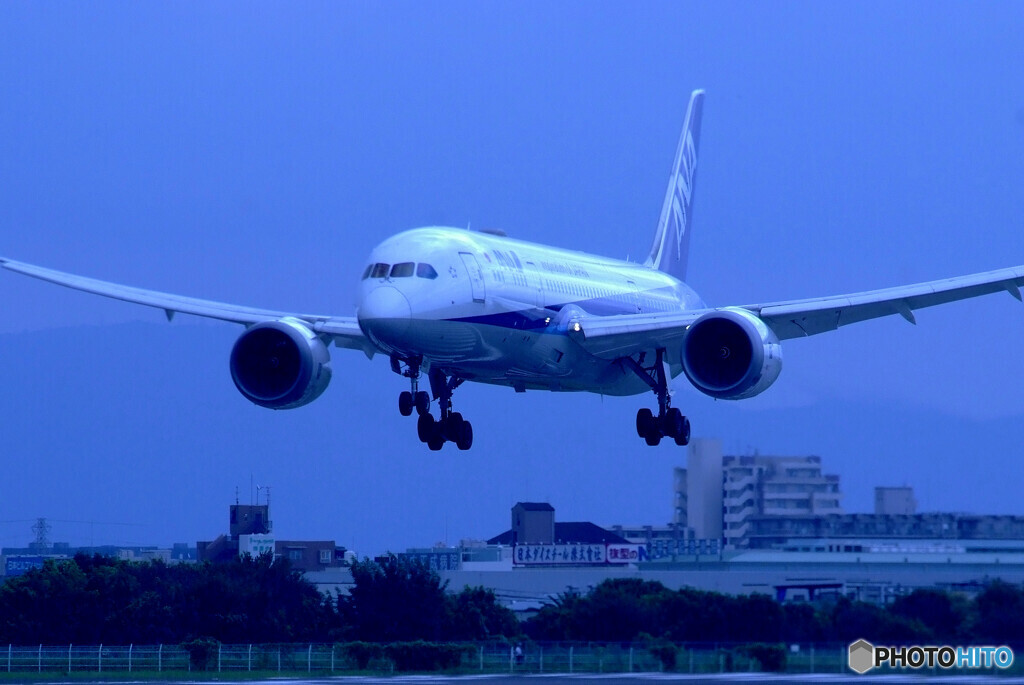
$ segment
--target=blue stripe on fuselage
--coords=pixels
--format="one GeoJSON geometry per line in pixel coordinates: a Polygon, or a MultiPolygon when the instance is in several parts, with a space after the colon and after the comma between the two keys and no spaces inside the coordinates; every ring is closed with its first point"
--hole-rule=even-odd
{"type": "MultiPolygon", "coordinates": [[[[552,315],[557,313],[567,306],[575,306],[587,314],[595,316],[610,316],[637,313],[635,303],[601,297],[546,305],[542,308],[538,307],[514,311],[448,319],[447,321],[489,325],[520,330],[539,330],[550,328],[552,315]]],[[[620,296],[626,298],[632,297],[627,292],[620,296]]]]}

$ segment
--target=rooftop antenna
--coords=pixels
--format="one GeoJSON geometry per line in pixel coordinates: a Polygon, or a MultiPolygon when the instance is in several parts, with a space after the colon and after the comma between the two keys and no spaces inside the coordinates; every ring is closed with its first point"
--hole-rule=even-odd
{"type": "Polygon", "coordinates": [[[236,486],[236,493],[235,491],[236,499],[236,505],[240,504],[239,503],[239,489],[237,485],[236,486]]]}

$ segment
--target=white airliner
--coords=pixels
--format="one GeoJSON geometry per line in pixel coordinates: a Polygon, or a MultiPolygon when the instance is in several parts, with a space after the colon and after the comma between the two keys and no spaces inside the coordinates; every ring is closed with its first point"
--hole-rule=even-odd
{"type": "Polygon", "coordinates": [[[179,312],[239,323],[247,327],[231,350],[230,371],[238,390],[253,403],[275,410],[303,406],[321,395],[331,379],[329,345],[388,355],[393,370],[409,379],[412,387],[398,396],[402,415],[418,414],[418,438],[436,451],[448,440],[464,450],[473,445],[472,425],[452,408],[452,393],[464,380],[504,385],[517,390],[585,391],[611,395],[635,395],[651,389],[657,397],[657,412],[642,407],[636,416],[636,432],[652,446],[666,436],[683,446],[690,438],[690,423],[671,402],[670,380],[681,373],[701,392],[721,400],[755,397],[774,383],[782,368],[780,340],[817,334],[859,321],[896,314],[913,323],[916,309],[1005,290],[1020,301],[1024,266],[894,288],[829,297],[710,308],[684,283],[704,91],[696,90],[691,96],[649,259],[638,264],[511,239],[499,232],[479,232],[447,227],[416,228],[388,238],[371,252],[361,280],[356,317],[322,316],[244,307],[124,286],[0,258],[6,269],[91,293],[163,309],[169,319],[179,312]],[[431,393],[418,387],[424,373],[431,393]],[[439,404],[438,418],[431,414],[432,400],[439,404]]]}

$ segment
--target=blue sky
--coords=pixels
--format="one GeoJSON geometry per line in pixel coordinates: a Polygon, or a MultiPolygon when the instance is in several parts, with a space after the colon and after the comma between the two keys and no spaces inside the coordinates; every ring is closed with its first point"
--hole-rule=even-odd
{"type": "MultiPolygon", "coordinates": [[[[650,243],[688,93],[707,89],[689,280],[710,304],[736,304],[858,291],[1024,263],[1024,43],[1024,8],[1014,3],[709,4],[527,3],[102,3],[0,5],[0,254],[85,275],[242,304],[339,314],[353,313],[355,282],[371,247],[398,230],[433,223],[503,228],[512,236],[619,257],[642,258],[650,243]]],[[[279,537],[332,537],[365,553],[501,533],[515,500],[550,499],[562,520],[661,524],[671,516],[671,467],[686,462],[683,450],[646,448],[631,429],[635,410],[653,399],[540,394],[464,385],[455,400],[477,429],[473,451],[428,453],[394,405],[403,383],[382,360],[336,350],[332,386],[318,402],[293,412],[268,412],[249,405],[232,386],[225,362],[238,328],[181,317],[169,326],[159,313],[0,273],[0,427],[10,472],[0,486],[0,545],[22,543],[35,516],[133,525],[54,523],[53,538],[83,542],[192,542],[222,533],[236,485],[247,502],[250,481],[271,484],[279,537]]],[[[923,508],[1022,513],[1018,493],[1024,308],[1005,295],[919,312],[916,328],[896,317],[785,345],[784,373],[768,393],[740,404],[712,401],[678,380],[679,400],[699,436],[722,437],[727,449],[822,454],[827,470],[842,474],[847,510],[869,510],[872,484],[915,484],[923,508]]]]}

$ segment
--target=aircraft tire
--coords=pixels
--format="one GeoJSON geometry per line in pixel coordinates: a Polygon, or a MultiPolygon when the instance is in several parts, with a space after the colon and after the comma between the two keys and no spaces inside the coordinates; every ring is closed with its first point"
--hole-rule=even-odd
{"type": "Polygon", "coordinates": [[[399,402],[398,400],[400,414],[403,416],[410,416],[414,407],[414,403],[412,393],[409,391],[402,391],[399,395],[399,402]]]}
{"type": "Polygon", "coordinates": [[[691,434],[691,428],[690,423],[687,417],[682,417],[682,431],[673,438],[678,446],[685,446],[689,443],[691,434]]]}
{"type": "Polygon", "coordinates": [[[650,446],[656,446],[660,443],[662,436],[660,432],[655,430],[651,432],[644,436],[646,443],[650,446]]]}
{"type": "Polygon", "coordinates": [[[444,425],[444,434],[447,439],[454,442],[458,442],[460,435],[461,437],[463,427],[466,423],[461,414],[457,412],[453,412],[449,416],[444,425]]]}
{"type": "Polygon", "coordinates": [[[430,395],[425,391],[416,391],[414,398],[414,403],[417,413],[421,416],[428,414],[430,409],[430,395]]]}
{"type": "Polygon", "coordinates": [[[437,435],[432,437],[427,443],[428,447],[431,451],[437,451],[441,450],[445,442],[444,436],[437,435]]]}
{"type": "Polygon", "coordinates": [[[670,407],[665,414],[663,421],[662,431],[666,437],[672,437],[674,438],[683,434],[683,427],[684,418],[678,408],[670,407]]]}
{"type": "Polygon", "coordinates": [[[435,423],[433,416],[429,414],[420,414],[417,423],[417,435],[421,442],[427,443],[433,436],[436,430],[435,423]]]}
{"type": "Polygon", "coordinates": [[[636,429],[639,437],[644,438],[649,434],[650,434],[654,425],[654,419],[652,411],[648,408],[645,407],[638,410],[636,418],[636,429]]]}
{"type": "Polygon", "coordinates": [[[468,421],[463,421],[456,444],[459,449],[463,451],[468,450],[472,447],[473,441],[473,431],[471,423],[468,421]]]}

